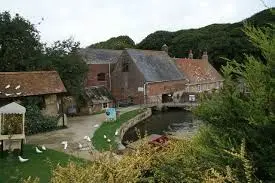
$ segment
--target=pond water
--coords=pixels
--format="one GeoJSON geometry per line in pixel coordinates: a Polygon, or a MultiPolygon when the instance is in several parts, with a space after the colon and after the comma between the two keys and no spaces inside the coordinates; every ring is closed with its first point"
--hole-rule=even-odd
{"type": "Polygon", "coordinates": [[[153,111],[153,115],[149,118],[139,123],[128,130],[125,134],[123,138],[123,143],[124,145],[130,142],[133,142],[137,140],[141,137],[142,139],[145,135],[158,134],[164,134],[167,132],[177,132],[179,131],[184,133],[185,131],[188,132],[195,130],[196,126],[192,122],[193,118],[193,114],[191,112],[180,109],[169,109],[168,111],[160,112],[153,111]]]}

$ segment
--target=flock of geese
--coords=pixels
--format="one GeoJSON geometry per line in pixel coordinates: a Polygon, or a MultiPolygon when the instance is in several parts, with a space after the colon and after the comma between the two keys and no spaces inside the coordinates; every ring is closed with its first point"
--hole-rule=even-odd
{"type": "MultiPolygon", "coordinates": [[[[41,147],[42,150],[40,150],[36,145],[35,149],[36,153],[40,154],[44,152],[42,151],[46,151],[46,148],[43,144],[41,147]]],[[[64,150],[66,150],[68,146],[68,141],[62,141],[61,143],[63,146],[64,150]]],[[[19,161],[22,163],[29,161],[29,159],[24,159],[23,157],[19,156],[18,157],[19,161]]],[[[80,143],[78,143],[78,148],[81,150],[85,150],[87,149],[82,147],[84,146],[80,143]]],[[[82,138],[88,142],[91,142],[91,140],[89,136],[84,136],[84,138],[82,138]]],[[[110,143],[112,141],[105,135],[103,135],[103,138],[107,140],[106,141],[110,143]]],[[[115,136],[116,136],[120,133],[119,132],[117,129],[115,132],[115,136]]],[[[95,127],[96,129],[99,125],[97,124],[93,126],[95,127]]],[[[20,85],[17,86],[20,88],[20,85]]]]}

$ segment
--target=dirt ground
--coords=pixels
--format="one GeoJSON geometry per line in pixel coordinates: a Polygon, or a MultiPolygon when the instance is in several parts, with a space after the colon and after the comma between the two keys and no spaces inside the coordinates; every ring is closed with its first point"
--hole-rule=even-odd
{"type": "MultiPolygon", "coordinates": [[[[68,128],[60,130],[44,133],[28,136],[26,138],[26,142],[29,144],[45,145],[48,148],[67,153],[79,157],[86,159],[92,159],[90,152],[91,149],[95,155],[97,152],[93,148],[91,143],[83,139],[85,135],[86,136],[92,137],[95,131],[99,127],[95,127],[95,125],[101,125],[106,118],[104,112],[103,114],[72,117],[68,118],[68,128]],[[62,141],[68,141],[68,146],[66,150],[64,150],[64,145],[61,144],[62,141]],[[81,151],[79,148],[79,142],[83,147],[81,151]]],[[[130,106],[132,107],[122,108],[118,109],[120,112],[120,114],[139,108],[141,106],[130,106]]]]}

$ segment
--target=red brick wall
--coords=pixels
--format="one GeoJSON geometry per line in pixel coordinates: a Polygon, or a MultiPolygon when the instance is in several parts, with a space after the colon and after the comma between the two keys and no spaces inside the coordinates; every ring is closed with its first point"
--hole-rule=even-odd
{"type": "MultiPolygon", "coordinates": [[[[87,87],[93,86],[97,86],[102,85],[108,88],[109,90],[109,65],[107,64],[89,64],[88,66],[89,70],[87,75],[86,86],[87,87]],[[100,73],[105,73],[105,81],[98,81],[97,79],[97,75],[100,73]]],[[[113,63],[111,66],[112,69],[113,65],[113,63]]]]}

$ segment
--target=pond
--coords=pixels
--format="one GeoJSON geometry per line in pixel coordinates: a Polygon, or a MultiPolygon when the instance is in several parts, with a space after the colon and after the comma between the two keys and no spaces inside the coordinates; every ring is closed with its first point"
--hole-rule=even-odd
{"type": "Polygon", "coordinates": [[[137,140],[141,137],[142,139],[145,135],[158,134],[163,134],[173,132],[179,132],[183,133],[193,131],[196,129],[197,125],[196,125],[192,123],[193,119],[193,115],[190,111],[186,111],[181,109],[168,109],[167,111],[161,112],[153,111],[153,115],[149,118],[139,123],[128,130],[125,134],[123,138],[123,143],[124,145],[130,142],[133,142],[137,140]]]}

